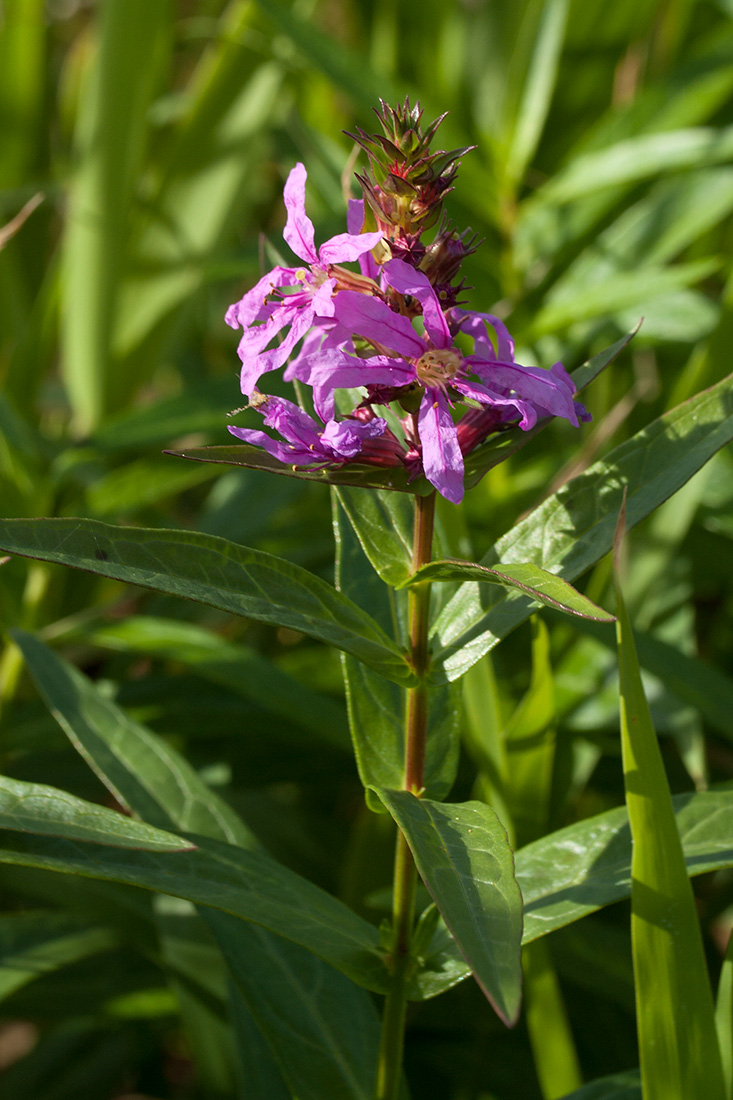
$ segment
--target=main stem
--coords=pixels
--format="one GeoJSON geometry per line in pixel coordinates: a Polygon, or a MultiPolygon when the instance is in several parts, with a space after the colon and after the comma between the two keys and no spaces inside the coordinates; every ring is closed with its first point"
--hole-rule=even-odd
{"type": "MultiPolygon", "coordinates": [[[[393,900],[391,956],[391,987],[386,999],[383,1018],[376,1095],[376,1100],[398,1100],[402,1071],[408,975],[410,963],[410,945],[414,922],[414,905],[417,874],[412,854],[402,832],[398,830],[396,843],[393,900]]],[[[408,619],[410,660],[419,679],[415,687],[407,689],[404,788],[419,797],[423,792],[428,711],[426,674],[429,662],[428,641],[430,586],[429,581],[408,589],[408,619]]],[[[425,497],[415,496],[412,565],[413,572],[431,560],[435,503],[435,493],[425,497]]]]}

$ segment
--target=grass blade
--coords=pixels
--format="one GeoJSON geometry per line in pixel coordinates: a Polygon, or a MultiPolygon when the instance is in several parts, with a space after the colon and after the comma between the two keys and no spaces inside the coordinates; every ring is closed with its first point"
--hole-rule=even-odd
{"type": "Polygon", "coordinates": [[[725,1094],[711,991],[699,925],[664,766],[643,689],[630,623],[623,601],[620,584],[616,576],[617,634],[619,648],[622,750],[627,803],[633,842],[632,871],[632,939],[642,1086],[645,1100],[686,1100],[697,1096],[712,1100],[724,1100],[725,1094]]]}

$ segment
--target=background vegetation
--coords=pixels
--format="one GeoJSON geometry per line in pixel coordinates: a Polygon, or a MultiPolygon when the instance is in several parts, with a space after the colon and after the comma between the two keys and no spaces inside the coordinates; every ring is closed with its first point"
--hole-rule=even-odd
{"type": "MultiPolygon", "coordinates": [[[[428,118],[450,111],[441,131],[444,148],[474,145],[447,205],[458,228],[469,224],[486,242],[467,263],[471,308],[500,312],[518,341],[520,362],[579,364],[645,318],[634,342],[585,395],[595,421],[582,432],[557,424],[469,492],[465,509],[440,508],[450,552],[476,558],[542,497],[666,410],[726,375],[733,332],[733,10],[729,0],[617,0],[601,9],[578,0],[421,0],[419,7],[380,0],[229,0],[6,0],[0,7],[0,224],[11,223],[0,256],[0,494],[4,517],[89,516],[116,523],[196,529],[276,553],[333,579],[331,504],[326,487],[164,457],[162,448],[227,440],[226,413],[240,404],[235,336],[223,323],[224,308],[252,284],[281,244],[283,180],[297,159],[309,167],[308,203],[320,241],[342,230],[354,145],[342,131],[366,127],[376,100],[419,99],[428,118]],[[11,221],[36,194],[42,197],[21,226],[11,221]]],[[[89,674],[108,697],[170,741],[237,809],[270,853],[375,921],[382,917],[391,869],[391,826],[366,810],[350,751],[339,661],[333,652],[300,636],[87,575],[14,558],[0,569],[1,626],[33,630],[89,674]]],[[[10,866],[2,868],[0,1051],[4,1100],[93,1100],[133,1093],[173,1100],[241,1096],[207,943],[191,947],[184,965],[166,953],[160,910],[143,891],[10,866]]],[[[589,1079],[637,1067],[628,906],[623,902],[556,933],[528,957],[527,1010],[516,1030],[506,1031],[471,981],[412,1009],[406,1065],[414,1095],[429,1100],[530,1100],[560,1096],[589,1079]]],[[[613,635],[547,614],[516,631],[464,680],[464,754],[453,801],[482,796],[509,804],[520,843],[623,802],[613,635]]],[[[631,536],[626,588],[653,713],[674,791],[686,791],[733,779],[733,458],[724,450],[631,536]]],[[[26,674],[18,648],[8,643],[0,666],[2,772],[108,803],[108,794],[62,734],[26,674]]],[[[730,927],[733,881],[725,871],[696,882],[711,969],[717,974],[730,927]]],[[[604,600],[609,570],[603,562],[587,580],[586,591],[604,600]]]]}

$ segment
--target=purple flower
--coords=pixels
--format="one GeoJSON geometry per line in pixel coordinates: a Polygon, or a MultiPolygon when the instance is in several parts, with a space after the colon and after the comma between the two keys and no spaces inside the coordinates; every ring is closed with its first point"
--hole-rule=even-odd
{"type": "Polygon", "coordinates": [[[252,405],[264,413],[264,424],[278,431],[286,442],[280,442],[262,431],[229,426],[229,432],[248,443],[263,447],[266,452],[285,464],[330,466],[343,464],[355,458],[362,450],[363,443],[381,436],[387,428],[386,421],[377,417],[365,421],[361,419],[330,420],[322,427],[292,402],[278,397],[256,394],[252,405]]]}
{"type": "Polygon", "coordinates": [[[313,225],[305,211],[305,185],[307,174],[304,166],[298,162],[289,175],[283,192],[288,219],[283,235],[291,250],[308,266],[296,268],[276,266],[226,312],[226,322],[232,327],[245,329],[237,350],[242,362],[241,385],[242,393],[251,396],[261,375],[284,364],[295,346],[314,324],[327,323],[335,317],[333,297],[338,287],[338,278],[331,265],[358,260],[383,238],[380,232],[357,234],[347,233],[334,236],[316,251],[313,225]],[[268,345],[288,326],[289,330],[281,344],[267,352],[268,345]]]}
{"type": "Polygon", "coordinates": [[[394,311],[380,299],[344,289],[335,301],[335,318],[342,327],[370,341],[380,354],[361,360],[339,348],[319,352],[301,362],[300,371],[314,388],[316,407],[324,419],[333,415],[335,389],[345,387],[411,387],[422,391],[417,414],[417,427],[425,477],[444,497],[457,504],[463,498],[463,456],[451,410],[455,398],[492,409],[504,419],[520,417],[519,426],[526,430],[534,426],[540,416],[562,416],[578,426],[572,383],[560,363],[551,371],[522,367],[513,361],[513,344],[504,326],[492,316],[455,311],[458,327],[474,339],[473,355],[465,356],[454,345],[449,325],[437,295],[425,275],[397,258],[383,266],[384,281],[401,295],[417,300],[422,308],[425,336],[418,335],[410,318],[394,311]],[[497,334],[497,349],[492,346],[485,326],[487,318],[497,334]]]}

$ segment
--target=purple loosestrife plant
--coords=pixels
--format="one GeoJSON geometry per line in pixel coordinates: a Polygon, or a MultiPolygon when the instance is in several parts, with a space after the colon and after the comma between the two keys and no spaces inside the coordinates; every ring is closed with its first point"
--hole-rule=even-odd
{"type": "Polygon", "coordinates": [[[226,313],[229,325],[240,328],[241,388],[273,434],[254,428],[229,426],[243,446],[187,452],[189,457],[262,468],[358,488],[357,496],[338,495],[336,513],[345,512],[366,557],[387,584],[408,592],[390,594],[392,611],[404,600],[391,640],[371,618],[369,628],[389,656],[336,641],[347,653],[344,670],[357,763],[370,808],[391,814],[398,825],[391,925],[382,938],[385,1000],[379,1049],[374,1056],[374,1100],[398,1100],[402,1086],[402,1057],[407,1000],[417,993],[438,910],[489,1001],[507,1024],[515,1022],[520,1007],[522,902],[506,832],[491,808],[479,803],[442,807],[457,767],[457,729],[445,720],[454,698],[433,672],[429,642],[431,581],[484,580],[516,588],[542,602],[588,618],[611,618],[560,579],[531,564],[494,568],[452,560],[431,562],[436,491],[456,505],[464,495],[464,459],[470,454],[472,483],[477,479],[475,457],[487,453],[479,476],[505,455],[491,443],[508,439],[516,451],[519,438],[557,416],[576,426],[589,415],[575,399],[575,385],[560,362],[545,370],[516,363],[513,340],[498,316],[464,308],[461,263],[478,245],[470,235],[452,230],[441,208],[466,150],[430,151],[440,120],[422,131],[420,109],[406,102],[394,109],[383,105],[378,115],[383,134],[355,136],[369,156],[369,170],[358,177],[364,198],[349,201],[347,231],[315,249],[313,226],[305,211],[305,168],[298,163],[287,179],[285,239],[304,267],[276,267],[226,313]],[[263,376],[280,367],[300,397],[309,393],[309,411],[291,401],[257,389],[263,376]],[[360,496],[370,486],[414,495],[412,550],[405,548],[405,499],[360,496]],[[418,870],[437,905],[436,915],[414,919],[418,870]],[[384,677],[403,687],[403,692],[385,692],[384,677]],[[384,725],[399,734],[384,740],[384,725]],[[437,226],[431,242],[423,235],[437,226]]]}

